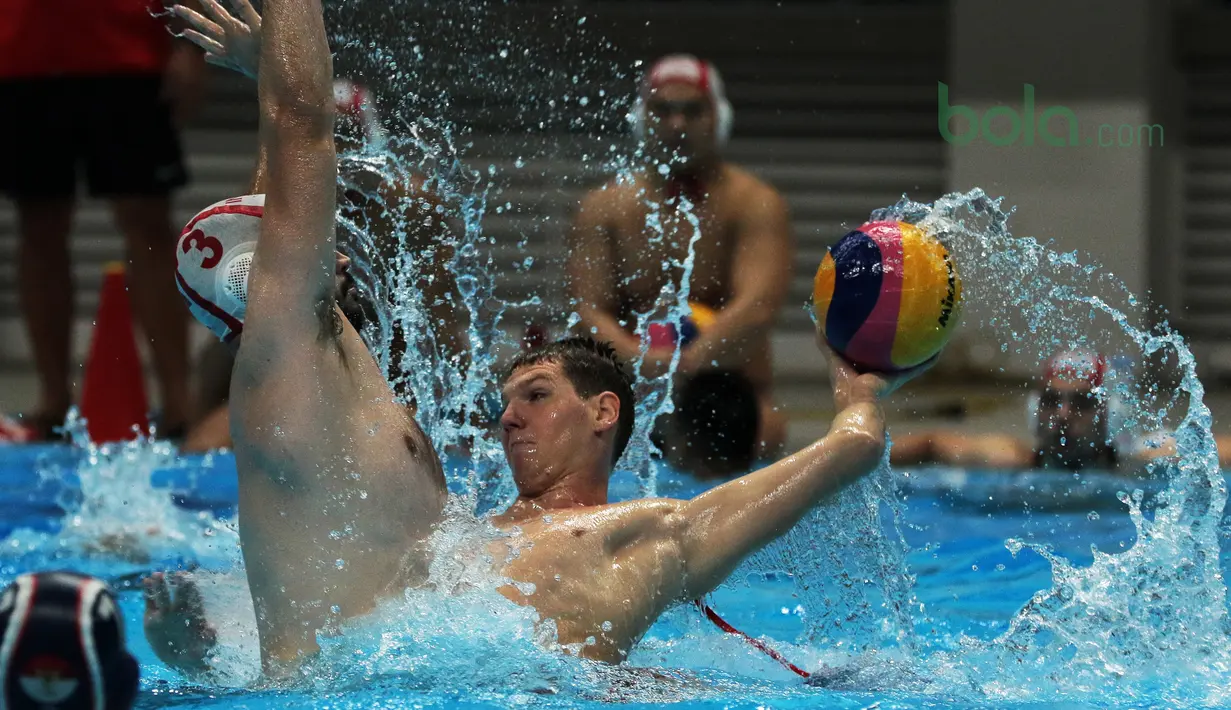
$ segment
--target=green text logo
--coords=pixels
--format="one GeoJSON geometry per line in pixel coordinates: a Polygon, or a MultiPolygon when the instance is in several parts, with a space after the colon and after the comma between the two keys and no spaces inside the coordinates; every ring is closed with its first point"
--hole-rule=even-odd
{"type": "Polygon", "coordinates": [[[999,146],[1015,145],[1020,140],[1027,146],[1035,145],[1036,136],[1044,144],[1056,147],[1090,145],[1108,147],[1155,146],[1164,144],[1164,130],[1160,124],[1122,125],[1098,124],[1095,135],[1082,138],[1078,118],[1073,110],[1062,105],[1050,106],[1035,118],[1035,86],[1024,83],[1023,110],[1019,112],[1007,106],[998,106],[988,109],[981,117],[970,106],[949,104],[949,88],[944,82],[938,82],[938,128],[945,142],[961,146],[969,145],[977,136],[992,145],[999,146]],[[963,133],[954,133],[950,128],[950,120],[955,117],[964,117],[968,125],[963,133]],[[993,121],[999,115],[1008,120],[1008,131],[1001,128],[999,134],[993,128],[993,121]]]}

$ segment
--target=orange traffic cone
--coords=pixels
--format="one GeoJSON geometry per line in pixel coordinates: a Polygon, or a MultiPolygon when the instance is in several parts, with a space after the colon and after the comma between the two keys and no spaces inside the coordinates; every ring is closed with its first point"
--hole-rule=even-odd
{"type": "Polygon", "coordinates": [[[143,432],[148,432],[147,405],[141,361],[136,344],[129,297],[127,291],[123,264],[116,262],[106,266],[88,360],[86,364],[80,413],[87,419],[90,439],[97,443],[131,439],[135,425],[143,432]]]}

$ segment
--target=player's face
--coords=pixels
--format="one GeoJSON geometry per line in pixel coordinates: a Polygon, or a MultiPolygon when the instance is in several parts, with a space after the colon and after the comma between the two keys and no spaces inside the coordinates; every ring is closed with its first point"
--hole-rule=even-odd
{"type": "Polygon", "coordinates": [[[653,90],[646,100],[646,148],[652,157],[670,166],[685,166],[698,158],[711,156],[716,149],[716,117],[714,107],[707,93],[697,87],[679,83],[668,83],[653,90]]]}
{"type": "Polygon", "coordinates": [[[1041,393],[1037,419],[1039,441],[1044,453],[1060,458],[1096,456],[1106,444],[1103,440],[1106,430],[1106,410],[1095,395],[1089,382],[1083,380],[1073,381],[1060,378],[1052,378],[1041,393]]]}
{"type": "Polygon", "coordinates": [[[517,369],[504,385],[505,408],[500,421],[503,448],[512,470],[514,481],[521,495],[534,497],[549,489],[560,477],[587,459],[590,452],[585,448],[597,445],[587,424],[587,406],[565,375],[561,366],[554,362],[542,362],[517,369]]]}

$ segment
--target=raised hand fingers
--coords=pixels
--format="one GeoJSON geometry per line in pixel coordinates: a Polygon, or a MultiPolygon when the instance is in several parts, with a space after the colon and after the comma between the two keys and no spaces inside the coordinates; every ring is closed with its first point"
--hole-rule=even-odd
{"type": "Polygon", "coordinates": [[[193,29],[184,29],[183,36],[191,41],[196,45],[207,52],[207,61],[210,55],[220,58],[225,54],[225,47],[217,41],[193,29]]]}
{"type": "Polygon", "coordinates": [[[254,9],[249,0],[230,0],[230,4],[242,20],[251,27],[258,28],[261,26],[261,17],[254,9]]]}
{"type": "Polygon", "coordinates": [[[211,16],[221,25],[228,28],[233,32],[246,28],[246,24],[233,15],[215,0],[200,0],[201,4],[211,16]]]}
{"type": "MultiPolygon", "coordinates": [[[[225,32],[221,26],[198,12],[182,5],[176,4],[171,9],[175,15],[192,25],[200,32],[217,41],[225,37],[225,32]]],[[[186,34],[192,30],[184,30],[186,34]]]]}

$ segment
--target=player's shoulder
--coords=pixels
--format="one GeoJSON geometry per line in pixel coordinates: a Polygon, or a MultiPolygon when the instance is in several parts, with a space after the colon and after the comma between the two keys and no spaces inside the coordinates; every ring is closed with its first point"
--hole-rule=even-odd
{"type": "Polygon", "coordinates": [[[746,168],[733,163],[726,163],[724,167],[725,175],[731,194],[746,203],[756,203],[785,208],[786,202],[779,190],[766,180],[746,168]]]}
{"type": "Polygon", "coordinates": [[[644,189],[639,176],[617,175],[609,178],[589,188],[584,194],[583,201],[589,201],[597,203],[610,204],[621,202],[635,197],[639,191],[644,189]]]}
{"type": "Polygon", "coordinates": [[[618,176],[609,179],[585,191],[578,205],[578,211],[598,217],[610,217],[628,212],[637,201],[640,188],[636,179],[618,176]]]}

